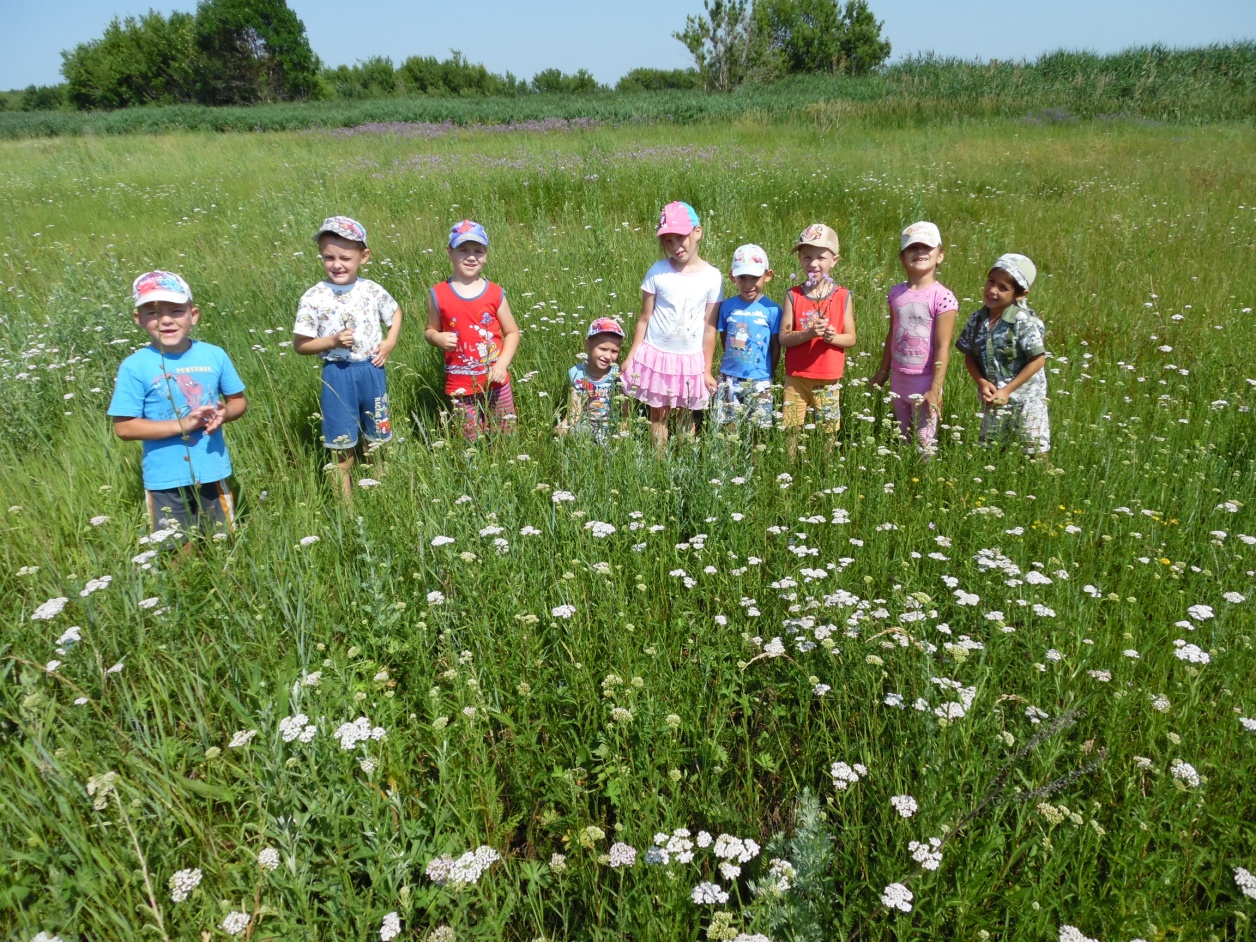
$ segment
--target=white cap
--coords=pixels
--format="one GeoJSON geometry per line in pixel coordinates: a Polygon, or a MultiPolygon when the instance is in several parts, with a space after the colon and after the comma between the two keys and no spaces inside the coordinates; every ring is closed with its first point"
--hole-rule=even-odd
{"type": "Polygon", "coordinates": [[[923,244],[931,248],[939,247],[943,244],[939,229],[934,223],[926,221],[919,221],[912,224],[902,231],[900,251],[913,244],[923,244]]]}
{"type": "Polygon", "coordinates": [[[765,251],[756,244],[745,244],[736,249],[733,256],[731,273],[734,278],[744,275],[762,276],[768,269],[768,259],[765,251]]]}

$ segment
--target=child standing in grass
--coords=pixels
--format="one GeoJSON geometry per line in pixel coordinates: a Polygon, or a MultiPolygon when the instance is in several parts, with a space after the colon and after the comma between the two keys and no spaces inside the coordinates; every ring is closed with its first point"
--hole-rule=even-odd
{"type": "Polygon", "coordinates": [[[502,288],[482,276],[490,243],[484,226],[471,220],[462,220],[451,228],[446,252],[453,268],[451,278],[432,287],[428,305],[427,342],[445,353],[445,388],[465,438],[472,442],[489,430],[510,431],[515,423],[515,410],[508,369],[520,343],[520,332],[502,288]]]}
{"type": "Polygon", "coordinates": [[[143,442],[142,475],[153,530],[169,526],[186,533],[198,528],[234,531],[234,501],[227,479],[233,471],[221,426],[240,417],[246,412],[245,388],[227,354],[216,346],[191,339],[190,330],[199,322],[199,309],[192,304],[192,291],[178,274],[157,270],[139,276],[133,284],[134,320],[150,335],[152,343],[133,354],[121,363],[108,413],[113,419],[115,432],[122,440],[143,442]]]}
{"type": "Polygon", "coordinates": [[[772,381],[780,355],[779,336],[782,308],[764,295],[764,288],[773,277],[765,251],[756,244],[745,244],[734,252],[730,274],[738,289],[737,295],[722,300],[719,310],[717,328],[722,341],[723,351],[716,393],[718,421],[726,425],[744,419],[762,428],[771,428],[773,415],[772,381]]]}
{"type": "Polygon", "coordinates": [[[567,416],[558,426],[559,434],[573,433],[590,435],[599,443],[605,443],[611,434],[611,423],[615,410],[614,405],[618,399],[622,417],[626,420],[628,416],[629,402],[626,397],[616,397],[615,391],[619,376],[618,359],[624,337],[624,329],[615,319],[601,316],[591,323],[586,334],[584,363],[578,363],[569,370],[568,377],[571,387],[568,399],[567,416]]]}
{"type": "Polygon", "coordinates": [[[682,410],[681,435],[693,435],[694,412],[705,409],[717,384],[711,372],[716,332],[716,320],[723,282],[718,270],[700,258],[698,248],[702,233],[699,216],[689,204],[679,201],[666,204],[660,216],[656,234],[665,257],[648,270],[642,284],[642,311],[636,323],[631,347],[622,371],[624,388],[628,396],[650,406],[651,439],[661,449],[668,440],[668,421],[671,410],[682,410]]]}
{"type": "Polygon", "coordinates": [[[293,350],[300,355],[317,355],[323,360],[320,391],[323,445],[337,455],[337,472],[342,495],[349,501],[352,493],[350,475],[361,436],[375,447],[389,441],[392,435],[384,366],[399,337],[403,312],[388,292],[375,282],[358,277],[359,267],[370,259],[365,227],[345,215],[327,218],[314,236],[327,279],[307,290],[299,302],[294,329],[293,350]]]}
{"type": "Polygon", "coordinates": [[[1027,455],[1046,456],[1050,447],[1050,428],[1047,401],[1047,381],[1043,368],[1045,361],[1045,326],[1024,301],[1036,277],[1036,267],[1028,257],[1011,253],[1001,256],[988,273],[984,291],[984,306],[971,316],[959,338],[957,348],[965,354],[966,367],[976,384],[982,407],[981,442],[988,443],[1016,438],[1027,455]]]}
{"type": "Polygon", "coordinates": [[[958,305],[955,295],[936,279],[936,272],[944,257],[940,232],[934,223],[922,221],[905,228],[900,237],[900,260],[908,280],[894,286],[888,294],[890,321],[879,368],[870,381],[882,387],[889,378],[894,410],[904,442],[914,438],[921,453],[928,456],[936,450],[936,432],[958,305]]]}
{"type": "Polygon", "coordinates": [[[780,343],[785,349],[785,377],[783,424],[791,432],[790,453],[795,453],[797,430],[805,424],[808,408],[815,408],[825,431],[834,436],[840,427],[840,381],[844,370],[846,350],[856,344],[855,326],[849,291],[835,283],[830,273],[840,258],[840,245],[836,232],[825,224],[809,225],[800,235],[794,248],[806,279],[803,285],[789,288],[782,309],[780,343]]]}

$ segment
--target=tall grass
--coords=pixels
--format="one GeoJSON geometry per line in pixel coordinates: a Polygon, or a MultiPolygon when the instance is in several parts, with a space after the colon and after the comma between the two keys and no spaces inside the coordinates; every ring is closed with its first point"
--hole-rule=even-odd
{"type": "Polygon", "coordinates": [[[693,91],[533,95],[489,98],[404,97],[353,102],[325,102],[238,107],[173,106],[84,113],[54,112],[0,113],[0,138],[158,133],[180,130],[271,131],[394,123],[509,125],[548,119],[589,119],[612,124],[652,122],[687,124],[751,117],[781,122],[837,114],[873,128],[899,128],[960,118],[1031,117],[1052,121],[1115,115],[1185,123],[1249,120],[1256,114],[1256,43],[1243,42],[1194,49],[1136,48],[1107,56],[1065,51],[1048,54],[1031,63],[992,62],[987,64],[929,56],[910,59],[869,77],[799,77],[768,85],[747,85],[726,96],[693,91]]]}
{"type": "Polygon", "coordinates": [[[200,940],[240,911],[254,939],[379,938],[386,914],[397,912],[404,939],[726,939],[756,931],[774,939],[1057,939],[1064,924],[1100,939],[1250,938],[1254,909],[1233,868],[1256,869],[1250,802],[1254,576],[1252,246],[1256,216],[1244,195],[1256,152],[1246,127],[1037,126],[999,122],[907,132],[848,127],[840,142],[811,126],[595,129],[563,135],[454,133],[435,140],[283,134],[21,141],[0,147],[0,201],[10,231],[0,261],[0,592],[0,935],[16,938],[200,940]],[[835,450],[811,433],[794,463],[777,435],[704,438],[658,458],[640,426],[605,449],[550,434],[585,324],[596,314],[634,314],[659,204],[683,196],[704,214],[703,254],[722,269],[742,241],[767,246],[781,293],[790,281],[792,236],[816,218],[838,227],[860,335],[844,388],[845,425],[835,450]],[[1047,324],[1055,445],[1051,469],[976,443],[975,392],[958,362],[948,378],[943,450],[928,464],[897,443],[868,379],[878,360],[899,229],[919,217],[937,220],[947,241],[943,277],[970,311],[990,260],[1009,248],[1029,253],[1043,272],[1031,298],[1047,324]],[[182,271],[198,295],[201,337],[226,347],[248,385],[249,415],[227,429],[242,505],[242,532],[179,566],[146,557],[137,449],[112,438],[104,412],[118,362],[142,340],[125,294],[133,274],[158,265],[182,271]],[[296,298],[319,274],[309,233],[331,211],[355,213],[372,232],[371,276],[397,296],[409,320],[388,370],[398,438],[349,509],[336,500],[317,442],[317,367],[287,348],[296,298]],[[525,335],[514,367],[519,433],[468,449],[443,425],[439,359],[419,336],[426,289],[447,269],[440,247],[450,222],[466,214],[485,221],[494,240],[487,273],[505,285],[525,335]],[[428,863],[486,845],[503,855],[470,887],[433,882],[428,863]],[[731,877],[698,831],[758,842],[731,877]],[[333,732],[362,715],[387,736],[343,750],[333,732]],[[940,869],[923,870],[909,847],[944,839],[940,869]],[[194,867],[203,879],[186,900],[173,902],[168,881],[194,867]],[[285,742],[279,722],[302,713],[313,741],[285,742]],[[892,882],[914,894],[909,914],[880,902],[892,882]],[[836,788],[833,763],[865,766],[860,782],[836,788]],[[972,690],[966,715],[938,720],[961,697],[943,679],[972,690]],[[714,881],[729,901],[697,905],[690,894],[714,881]],[[611,867],[613,842],[637,849],[633,866],[611,867]],[[1207,665],[1178,658],[1178,639],[1210,655],[1207,665]],[[31,617],[50,598],[69,600],[49,622],[31,617]],[[919,804],[907,819],[890,802],[906,794],[919,804]],[[647,863],[651,847],[672,844],[668,863],[647,863]],[[602,540],[585,526],[596,519],[617,528],[602,540]]]}

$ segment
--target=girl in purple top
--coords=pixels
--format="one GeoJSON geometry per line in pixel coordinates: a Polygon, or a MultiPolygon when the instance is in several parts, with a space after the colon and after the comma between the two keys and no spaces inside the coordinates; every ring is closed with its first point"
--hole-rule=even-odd
{"type": "Polygon", "coordinates": [[[870,381],[881,388],[889,378],[894,411],[904,440],[914,439],[922,454],[929,457],[936,449],[936,432],[958,303],[953,293],[936,279],[936,271],[944,256],[940,233],[936,224],[921,221],[908,226],[901,235],[900,259],[908,280],[894,286],[888,294],[890,325],[884,345],[880,367],[870,381]]]}

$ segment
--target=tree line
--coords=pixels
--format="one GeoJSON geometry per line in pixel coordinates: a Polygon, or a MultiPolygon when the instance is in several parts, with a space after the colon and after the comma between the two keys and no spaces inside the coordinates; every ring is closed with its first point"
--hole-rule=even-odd
{"type": "MultiPolygon", "coordinates": [[[[379,98],[412,95],[475,97],[610,91],[584,68],[570,75],[554,67],[540,71],[529,80],[494,72],[454,51],[443,61],[433,56],[411,56],[395,67],[391,59],[375,56],[352,66],[325,67],[311,49],[303,23],[283,0],[201,0],[195,13],[172,12],[168,17],[154,10],[140,17],[114,18],[102,36],[62,53],[63,85],[35,86],[0,98],[0,109],[43,110],[67,107],[86,110],[169,104],[241,105],[300,100],[379,98]]],[[[788,75],[814,73],[864,73],[882,65],[891,50],[865,0],[705,0],[705,15],[687,18],[685,29],[674,34],[694,56],[695,68],[670,70],[639,68],[626,73],[613,88],[621,92],[704,88],[709,91],[727,91],[746,82],[768,82],[788,75]]]]}

